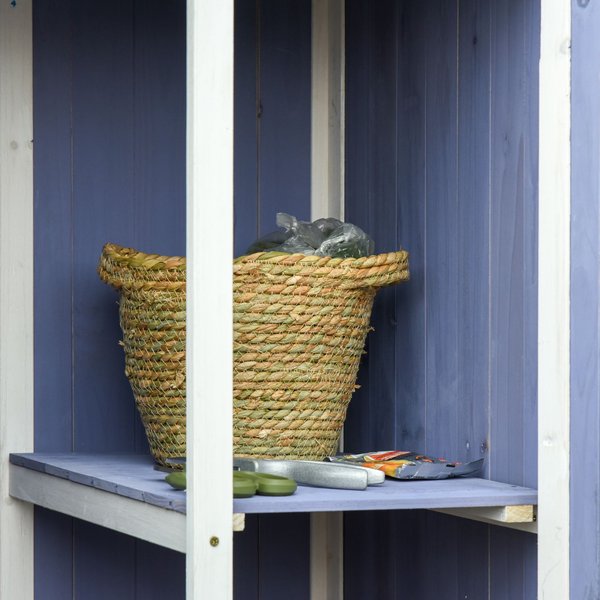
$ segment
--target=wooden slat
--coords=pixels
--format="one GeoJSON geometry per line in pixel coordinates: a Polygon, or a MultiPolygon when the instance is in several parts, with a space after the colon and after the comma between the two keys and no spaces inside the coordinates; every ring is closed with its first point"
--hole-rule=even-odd
{"type": "Polygon", "coordinates": [[[136,591],[138,598],[168,598],[172,600],[183,600],[185,596],[186,579],[185,574],[185,557],[182,553],[140,540],[136,540],[136,591]]]}
{"type": "MultiPolygon", "coordinates": [[[[259,207],[258,224],[261,235],[276,229],[275,218],[277,212],[286,212],[305,220],[310,219],[311,169],[311,3],[304,0],[260,0],[258,4],[260,41],[258,64],[259,113],[258,124],[258,191],[259,207]]],[[[310,593],[310,515],[280,515],[276,517],[260,517],[258,528],[258,597],[267,599],[306,600],[310,593]],[[294,539],[295,543],[290,546],[289,539],[294,539]]]]}
{"type": "Polygon", "coordinates": [[[258,107],[259,45],[258,1],[236,0],[235,9],[235,46],[234,50],[235,86],[234,122],[235,150],[235,172],[234,193],[235,197],[234,224],[234,247],[236,256],[244,254],[247,249],[258,237],[259,200],[258,193],[259,144],[257,111],[258,107]]]}
{"type": "MultiPolygon", "coordinates": [[[[234,129],[234,254],[238,256],[245,253],[250,244],[257,239],[259,232],[258,224],[259,212],[258,181],[259,159],[259,122],[257,116],[258,99],[259,57],[260,50],[259,41],[258,2],[254,0],[235,0],[235,36],[234,59],[235,78],[234,129]]],[[[259,557],[258,516],[247,518],[244,533],[234,537],[234,596],[246,600],[258,600],[259,588],[259,557]]]]}
{"type": "MultiPolygon", "coordinates": [[[[490,153],[489,149],[491,80],[490,65],[490,2],[486,0],[460,0],[457,18],[457,84],[458,88],[457,109],[457,217],[458,261],[453,268],[454,276],[459,283],[458,302],[458,329],[457,336],[458,370],[457,427],[452,456],[461,461],[485,458],[488,466],[490,453],[488,435],[490,382],[489,273],[490,215],[490,153]]],[[[458,568],[458,597],[466,595],[474,598],[485,597],[489,583],[489,528],[460,519],[452,519],[456,528],[456,553],[471,565],[468,570],[458,568]]],[[[453,230],[449,228],[446,235],[453,236],[453,230]]]]}
{"type": "MultiPolygon", "coordinates": [[[[73,246],[72,285],[73,310],[72,317],[73,371],[69,383],[73,389],[73,449],[84,452],[135,452],[135,429],[136,415],[130,386],[124,373],[122,352],[117,345],[122,338],[115,291],[98,279],[96,268],[103,245],[109,241],[133,246],[135,229],[133,147],[134,140],[133,117],[133,7],[131,3],[121,3],[115,7],[95,2],[88,5],[72,2],[73,38],[71,53],[72,67],[72,165],[73,205],[72,214],[73,246]]],[[[81,545],[81,552],[89,551],[81,545]]]]}
{"type": "MultiPolygon", "coordinates": [[[[460,337],[459,301],[464,298],[458,273],[461,263],[459,252],[460,234],[458,184],[459,119],[457,113],[460,92],[458,88],[458,3],[435,0],[423,7],[421,18],[425,19],[426,73],[425,187],[426,191],[425,206],[425,287],[426,291],[425,304],[426,325],[425,336],[426,393],[425,446],[422,451],[438,456],[460,456],[456,445],[465,438],[459,434],[463,416],[458,409],[461,398],[459,387],[463,374],[460,370],[460,337]]],[[[461,538],[461,524],[458,520],[425,514],[421,534],[431,547],[431,557],[426,566],[420,565],[421,572],[432,567],[436,573],[436,578],[426,577],[422,583],[422,597],[428,600],[441,597],[458,597],[464,572],[459,568],[460,546],[466,541],[461,538]]],[[[477,580],[481,571],[472,576],[477,580]]]]}
{"type": "MultiPolygon", "coordinates": [[[[501,0],[491,4],[491,136],[490,140],[491,190],[490,324],[491,330],[490,361],[490,477],[521,485],[536,485],[536,454],[537,280],[536,276],[537,246],[537,225],[535,213],[538,202],[536,186],[537,139],[534,134],[537,111],[533,87],[537,79],[529,73],[537,69],[539,21],[528,17],[537,1],[501,0]]],[[[535,543],[531,536],[490,528],[490,592],[500,597],[524,597],[525,591],[535,586],[536,569],[528,558],[535,543]]]]}
{"type": "MultiPolygon", "coordinates": [[[[367,140],[369,128],[368,110],[369,98],[367,93],[369,78],[369,43],[370,38],[369,19],[369,3],[363,0],[353,0],[346,3],[346,38],[353,41],[346,46],[346,119],[345,134],[346,146],[345,153],[347,167],[345,171],[345,220],[355,224],[370,232],[369,204],[366,200],[369,196],[369,146],[367,140]]],[[[366,353],[362,358],[357,382],[360,387],[353,395],[348,409],[344,432],[345,450],[351,452],[363,451],[368,445],[371,422],[369,375],[370,347],[369,337],[367,337],[366,353]]]]}
{"type": "Polygon", "coordinates": [[[233,86],[234,0],[189,0],[187,4],[187,83],[188,87],[187,120],[188,149],[187,159],[187,426],[188,517],[187,522],[187,597],[231,600],[232,596],[232,458],[232,308],[233,301],[231,267],[233,252],[233,86]],[[206,460],[211,455],[219,460],[206,460]]]}
{"type": "Polygon", "coordinates": [[[312,70],[311,135],[311,220],[329,217],[343,218],[344,196],[344,149],[345,77],[344,63],[345,41],[344,1],[339,0],[312,0],[312,70]]]}
{"type": "Polygon", "coordinates": [[[300,0],[260,0],[260,38],[259,105],[259,145],[260,159],[259,169],[260,233],[264,234],[276,230],[275,217],[277,212],[287,212],[307,221],[310,216],[311,137],[311,24],[310,3],[300,0]]]}
{"type": "Polygon", "coordinates": [[[9,498],[9,475],[8,454],[11,450],[28,451],[33,449],[33,163],[32,0],[24,0],[18,3],[0,3],[0,128],[0,497],[0,597],[15,600],[33,600],[33,508],[9,498]]]}
{"type": "MultiPolygon", "coordinates": [[[[361,227],[374,239],[376,252],[396,250],[398,245],[396,205],[400,182],[397,175],[398,122],[400,118],[396,111],[398,84],[397,17],[401,3],[386,0],[382,2],[347,2],[347,18],[346,220],[361,227]]],[[[399,406],[396,397],[396,387],[398,362],[395,343],[397,332],[396,289],[386,289],[377,294],[371,320],[374,330],[369,334],[358,380],[360,387],[351,400],[345,437],[345,448],[348,452],[396,448],[396,416],[399,406]]],[[[375,514],[345,515],[345,591],[352,597],[396,597],[396,575],[398,551],[394,533],[394,514],[389,512],[375,514]],[[387,574],[374,582],[364,580],[364,569],[387,574]]]]}
{"type": "Polygon", "coordinates": [[[600,157],[599,137],[600,115],[597,109],[600,101],[600,87],[597,76],[597,66],[600,62],[600,8],[596,3],[572,2],[572,55],[571,206],[571,385],[570,518],[570,599],[600,597],[600,540],[597,533],[600,529],[600,512],[598,502],[600,495],[600,473],[597,466],[600,453],[600,320],[598,312],[600,297],[598,286],[600,279],[600,213],[598,199],[600,195],[600,181],[597,176],[600,157]]]}
{"type": "Polygon", "coordinates": [[[570,294],[571,128],[571,42],[571,15],[570,2],[549,0],[541,3],[541,11],[539,178],[539,340],[538,389],[539,399],[538,418],[539,486],[540,492],[538,550],[538,597],[548,600],[569,599],[570,545],[570,294]]]}
{"type": "Polygon", "coordinates": [[[35,448],[41,451],[71,451],[73,442],[72,353],[72,249],[73,237],[72,224],[71,63],[71,3],[54,0],[36,4],[33,14],[34,58],[34,95],[35,155],[34,186],[36,193],[34,216],[35,221],[34,258],[37,267],[34,274],[37,293],[34,300],[35,313],[35,448]],[[62,352],[54,352],[49,349],[59,347],[62,352]]]}
{"type": "MultiPolygon", "coordinates": [[[[72,372],[66,383],[72,390],[72,448],[79,451],[132,452],[136,450],[137,417],[129,384],[124,374],[123,355],[117,343],[121,338],[116,292],[99,280],[96,269],[102,246],[109,241],[135,246],[134,136],[133,31],[134,18],[133,1],[112,8],[106,4],[71,2],[71,46],[67,65],[72,75],[69,134],[71,139],[70,183],[72,187],[71,216],[72,261],[67,267],[71,272],[72,315],[69,323],[72,339],[72,372]]],[[[76,598],[90,590],[90,600],[98,600],[103,597],[127,597],[135,587],[135,540],[118,540],[112,532],[100,531],[86,524],[74,522],[73,527],[73,593],[76,598]],[[115,561],[114,546],[119,547],[119,560],[115,561]]],[[[55,293],[52,285],[48,288],[35,290],[41,295],[55,293]]],[[[44,262],[43,254],[39,259],[41,269],[44,262]]]]}

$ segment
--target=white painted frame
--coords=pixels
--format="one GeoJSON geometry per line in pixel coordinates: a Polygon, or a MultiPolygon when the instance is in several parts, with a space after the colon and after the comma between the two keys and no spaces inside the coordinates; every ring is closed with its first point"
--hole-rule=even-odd
{"type": "Polygon", "coordinates": [[[6,1],[0,3],[0,495],[0,598],[8,600],[32,600],[33,592],[33,506],[9,497],[9,452],[27,452],[33,449],[33,153],[32,30],[32,0],[19,0],[14,7],[6,1]]]}
{"type": "Polygon", "coordinates": [[[570,152],[571,106],[571,0],[541,0],[541,41],[539,98],[539,207],[538,336],[538,481],[539,497],[538,520],[538,598],[545,600],[569,600],[570,544],[570,302],[570,188],[571,166],[570,152]]]}
{"type": "Polygon", "coordinates": [[[233,252],[233,98],[234,0],[187,0],[187,335],[187,595],[188,599],[232,600],[233,538],[232,524],[233,502],[232,478],[233,312],[232,268],[233,252]]]}
{"type": "MultiPolygon", "coordinates": [[[[230,366],[231,342],[226,324],[231,324],[230,301],[231,232],[226,227],[215,240],[206,224],[210,216],[232,223],[233,11],[232,0],[188,0],[188,227],[190,292],[189,357],[201,356],[207,361],[191,362],[188,368],[190,487],[188,534],[188,599],[208,594],[216,600],[231,598],[231,479],[225,466],[207,472],[200,459],[208,447],[228,450],[222,456],[227,463],[231,448],[230,366]],[[214,285],[215,294],[199,295],[196,290],[202,278],[214,285]],[[212,535],[219,537],[220,544],[214,549],[208,542],[212,535]],[[223,403],[202,401],[212,396],[222,398],[223,403]],[[201,468],[215,485],[207,486],[201,468]],[[200,516],[210,514],[210,522],[200,516]]],[[[33,213],[31,0],[19,0],[14,7],[7,1],[0,4],[0,249],[0,597],[21,600],[33,599],[33,507],[8,497],[8,451],[30,451],[33,447],[33,213]]],[[[539,348],[539,552],[538,595],[545,600],[566,600],[569,596],[569,404],[570,105],[570,1],[542,0],[540,83],[539,348]]],[[[313,142],[313,217],[333,213],[331,186],[339,185],[339,208],[343,207],[343,128],[336,134],[334,121],[325,139],[313,142]],[[335,156],[332,141],[342,153],[329,164],[323,158],[335,156]]],[[[333,115],[317,94],[322,73],[317,60],[313,83],[313,133],[322,131],[333,115]]],[[[316,35],[315,48],[325,48],[326,34],[316,35]]],[[[329,2],[314,0],[316,10],[329,9],[329,2]]]]}

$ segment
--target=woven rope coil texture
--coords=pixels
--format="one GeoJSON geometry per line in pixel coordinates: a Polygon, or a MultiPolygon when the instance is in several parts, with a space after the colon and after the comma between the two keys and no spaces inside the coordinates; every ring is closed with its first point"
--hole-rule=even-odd
{"type": "MultiPolygon", "coordinates": [[[[403,251],[354,259],[343,259],[269,252],[240,257],[233,262],[234,387],[233,392],[234,454],[254,457],[319,460],[335,452],[349,402],[356,385],[356,377],[369,325],[372,303],[377,289],[409,279],[408,254],[403,251]]],[[[155,460],[164,465],[167,458],[185,456],[185,410],[186,258],[147,254],[113,244],[106,244],[100,260],[99,271],[101,279],[121,292],[120,315],[127,373],[155,460]]]]}

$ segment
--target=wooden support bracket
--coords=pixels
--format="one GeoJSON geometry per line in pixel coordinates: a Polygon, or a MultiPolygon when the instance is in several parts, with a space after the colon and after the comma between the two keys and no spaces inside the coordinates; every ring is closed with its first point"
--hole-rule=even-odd
{"type": "Polygon", "coordinates": [[[233,532],[241,532],[245,530],[245,513],[233,513],[233,532]]]}
{"type": "Polygon", "coordinates": [[[472,508],[435,509],[436,512],[473,520],[489,524],[506,527],[537,534],[537,507],[533,505],[513,505],[507,506],[472,508]]]}

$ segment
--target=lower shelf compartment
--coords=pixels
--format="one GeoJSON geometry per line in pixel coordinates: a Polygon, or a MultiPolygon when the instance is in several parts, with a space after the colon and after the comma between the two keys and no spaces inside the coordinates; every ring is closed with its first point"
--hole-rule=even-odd
{"type": "MultiPolygon", "coordinates": [[[[69,454],[11,454],[10,494],[15,498],[107,527],[183,552],[185,548],[185,492],[174,491],[164,480],[164,473],[154,469],[151,457],[145,455],[69,454]]],[[[247,499],[233,500],[232,509],[235,514],[261,514],[274,513],[430,509],[486,522],[503,524],[535,532],[532,507],[537,505],[537,490],[476,478],[436,481],[389,481],[362,491],[337,490],[300,486],[294,496],[278,497],[257,496],[247,499]]]]}

